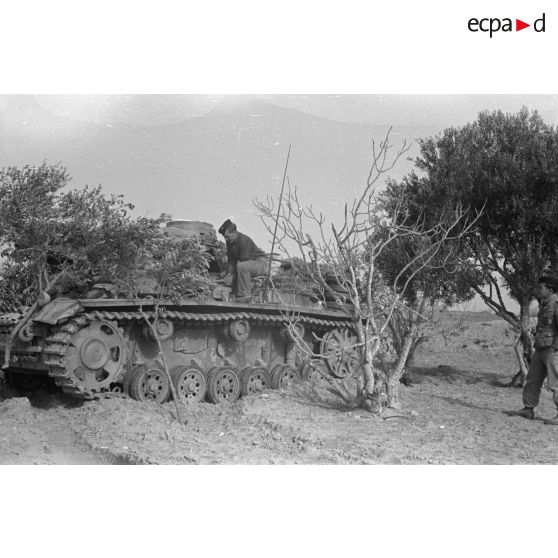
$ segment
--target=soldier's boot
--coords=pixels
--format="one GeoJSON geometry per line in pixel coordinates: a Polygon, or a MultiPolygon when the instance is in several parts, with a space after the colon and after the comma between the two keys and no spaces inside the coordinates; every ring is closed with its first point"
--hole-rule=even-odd
{"type": "Polygon", "coordinates": [[[518,416],[529,420],[533,420],[535,417],[534,409],[530,407],[524,407],[523,409],[516,411],[509,411],[505,412],[510,416],[518,416]]]}

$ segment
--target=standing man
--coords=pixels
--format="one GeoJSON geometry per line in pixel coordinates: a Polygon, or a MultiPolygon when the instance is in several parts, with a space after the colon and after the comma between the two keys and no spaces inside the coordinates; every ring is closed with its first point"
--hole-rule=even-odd
{"type": "Polygon", "coordinates": [[[232,282],[233,291],[236,302],[249,302],[251,299],[251,278],[255,276],[266,275],[268,270],[268,265],[266,255],[261,249],[257,247],[253,240],[245,234],[238,232],[236,225],[228,218],[219,229],[219,233],[225,237],[227,249],[227,269],[223,274],[225,277],[225,283],[232,282]]]}
{"type": "MultiPolygon", "coordinates": [[[[556,292],[558,288],[558,281],[548,276],[543,276],[539,278],[535,295],[539,302],[539,307],[534,345],[535,351],[529,369],[523,393],[524,408],[518,411],[512,411],[507,414],[533,420],[535,417],[534,409],[539,403],[541,389],[545,378],[548,378],[548,385],[553,394],[554,403],[558,409],[558,299],[556,292]]],[[[558,413],[554,418],[545,420],[545,424],[558,425],[558,413]]]]}

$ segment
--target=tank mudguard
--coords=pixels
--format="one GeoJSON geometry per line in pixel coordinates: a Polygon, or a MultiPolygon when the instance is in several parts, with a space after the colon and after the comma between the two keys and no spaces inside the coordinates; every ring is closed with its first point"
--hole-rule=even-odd
{"type": "Polygon", "coordinates": [[[46,305],[32,318],[34,322],[44,323],[50,325],[56,325],[84,311],[83,306],[76,301],[71,299],[56,299],[46,305]]]}

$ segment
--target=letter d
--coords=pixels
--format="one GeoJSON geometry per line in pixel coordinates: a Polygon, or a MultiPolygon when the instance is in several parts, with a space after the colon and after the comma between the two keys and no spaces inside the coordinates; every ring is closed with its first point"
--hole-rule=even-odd
{"type": "Polygon", "coordinates": [[[545,32],[545,13],[543,13],[541,18],[538,19],[534,21],[533,27],[536,32],[545,32]],[[541,25],[541,27],[538,26],[539,22],[541,25]]]}

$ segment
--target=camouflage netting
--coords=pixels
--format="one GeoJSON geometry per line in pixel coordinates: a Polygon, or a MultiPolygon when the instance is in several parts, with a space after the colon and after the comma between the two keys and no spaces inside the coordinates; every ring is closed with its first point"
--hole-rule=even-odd
{"type": "Polygon", "coordinates": [[[303,277],[293,268],[287,269],[289,270],[282,269],[275,275],[273,277],[273,285],[277,290],[281,290],[282,292],[298,294],[319,296],[322,294],[318,284],[309,278],[303,277]]]}

